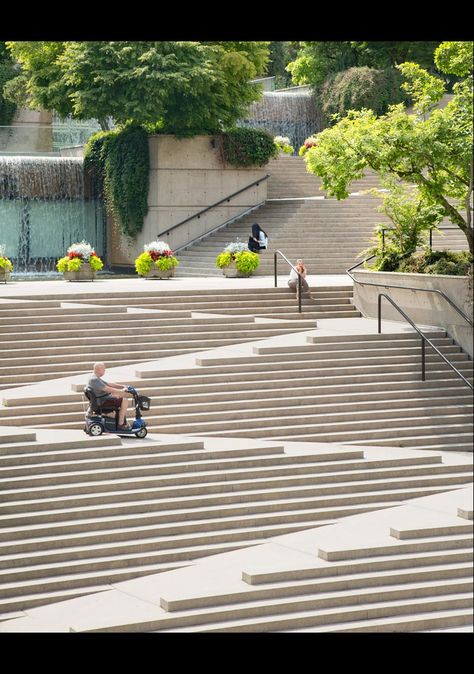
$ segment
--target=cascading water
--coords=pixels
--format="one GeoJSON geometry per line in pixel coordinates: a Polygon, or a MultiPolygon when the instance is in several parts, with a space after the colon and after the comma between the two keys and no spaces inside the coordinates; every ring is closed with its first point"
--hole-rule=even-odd
{"type": "Polygon", "coordinates": [[[56,272],[56,261],[65,255],[67,248],[73,243],[84,239],[93,245],[99,256],[105,256],[105,225],[102,205],[84,181],[83,158],[67,157],[0,156],[0,244],[5,244],[5,253],[14,263],[14,274],[29,272],[56,272]]]}
{"type": "Polygon", "coordinates": [[[321,130],[320,115],[313,96],[307,91],[296,90],[298,91],[285,90],[280,92],[264,92],[262,99],[251,106],[247,116],[239,121],[239,126],[245,126],[255,128],[262,128],[274,135],[288,136],[297,153],[299,148],[307,137],[321,130]]]}

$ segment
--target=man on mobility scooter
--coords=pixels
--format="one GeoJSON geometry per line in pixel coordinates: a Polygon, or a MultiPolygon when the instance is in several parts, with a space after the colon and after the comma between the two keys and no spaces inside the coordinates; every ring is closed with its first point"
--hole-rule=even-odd
{"type": "Polygon", "coordinates": [[[132,435],[143,438],[147,435],[146,423],[141,417],[140,409],[150,409],[150,399],[145,396],[141,396],[133,387],[106,381],[102,379],[106,368],[104,362],[98,362],[93,365],[93,373],[84,392],[90,403],[86,415],[85,432],[91,435],[99,435],[105,432],[115,433],[121,435],[132,435]],[[133,398],[135,405],[135,420],[131,426],[125,422],[126,413],[128,405],[127,395],[133,398]],[[120,395],[115,395],[120,391],[120,395]]]}

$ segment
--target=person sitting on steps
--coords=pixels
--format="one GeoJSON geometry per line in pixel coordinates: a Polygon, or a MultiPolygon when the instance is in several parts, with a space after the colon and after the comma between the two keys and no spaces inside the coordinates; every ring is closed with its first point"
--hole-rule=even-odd
{"type": "Polygon", "coordinates": [[[126,396],[132,396],[127,390],[127,387],[121,384],[110,382],[105,382],[102,378],[105,373],[106,367],[103,362],[96,362],[93,367],[93,375],[89,378],[88,386],[91,387],[98,400],[102,404],[105,400],[108,406],[117,408],[119,410],[118,429],[123,430],[130,430],[131,427],[125,422],[128,400],[126,396]],[[119,390],[122,395],[116,395],[119,390]]]}
{"type": "Polygon", "coordinates": [[[297,271],[301,276],[301,283],[302,291],[307,293],[309,298],[313,301],[315,300],[310,291],[308,283],[306,280],[307,269],[302,259],[298,259],[295,266],[295,269],[291,268],[290,275],[288,281],[288,285],[291,289],[296,290],[297,300],[298,298],[298,276],[297,271]]]}
{"type": "Polygon", "coordinates": [[[268,246],[268,237],[266,233],[260,226],[257,222],[252,225],[252,232],[249,238],[248,247],[250,251],[260,253],[260,250],[266,249],[268,246]]]}

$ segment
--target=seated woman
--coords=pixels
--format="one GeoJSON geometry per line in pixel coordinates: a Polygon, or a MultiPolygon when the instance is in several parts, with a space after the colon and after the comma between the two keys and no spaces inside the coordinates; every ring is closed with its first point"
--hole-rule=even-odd
{"type": "Polygon", "coordinates": [[[259,253],[261,249],[266,249],[268,244],[268,237],[266,233],[260,226],[257,222],[252,225],[252,233],[249,238],[248,247],[250,251],[259,253]]]}
{"type": "Polygon", "coordinates": [[[296,290],[297,296],[298,298],[298,272],[301,276],[301,283],[302,291],[307,293],[310,299],[314,301],[315,299],[310,292],[308,283],[306,280],[307,269],[302,259],[298,259],[295,266],[296,272],[292,267],[288,281],[288,285],[291,289],[296,290]]]}

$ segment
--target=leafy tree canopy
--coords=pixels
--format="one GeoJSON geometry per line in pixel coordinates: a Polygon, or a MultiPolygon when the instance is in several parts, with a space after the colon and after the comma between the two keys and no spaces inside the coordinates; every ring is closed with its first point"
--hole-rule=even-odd
{"type": "Polygon", "coordinates": [[[379,117],[371,110],[351,111],[333,127],[324,130],[317,135],[317,145],[307,151],[305,158],[309,170],[322,178],[323,188],[339,199],[347,197],[349,182],[363,176],[364,169],[370,167],[382,176],[393,175],[408,183],[417,185],[421,195],[431,202],[441,206],[445,215],[465,233],[471,252],[473,251],[472,209],[473,169],[472,146],[472,80],[468,66],[472,69],[473,42],[469,42],[441,43],[435,53],[436,65],[448,74],[464,73],[466,78],[454,85],[452,100],[442,109],[434,109],[445,91],[444,82],[424,71],[418,64],[408,62],[397,66],[406,79],[405,89],[412,98],[415,114],[408,115],[403,104],[391,105],[387,114],[379,117]]]}
{"type": "Polygon", "coordinates": [[[192,135],[197,132],[215,132],[230,127],[261,94],[258,88],[249,84],[249,80],[263,73],[268,59],[268,42],[125,42],[121,41],[39,42],[7,42],[7,47],[22,69],[19,78],[11,83],[6,93],[31,107],[39,107],[57,111],[62,117],[69,114],[78,119],[96,118],[105,126],[105,119],[110,116],[118,123],[132,122],[138,124],[160,123],[163,131],[185,135],[192,135]]]}

